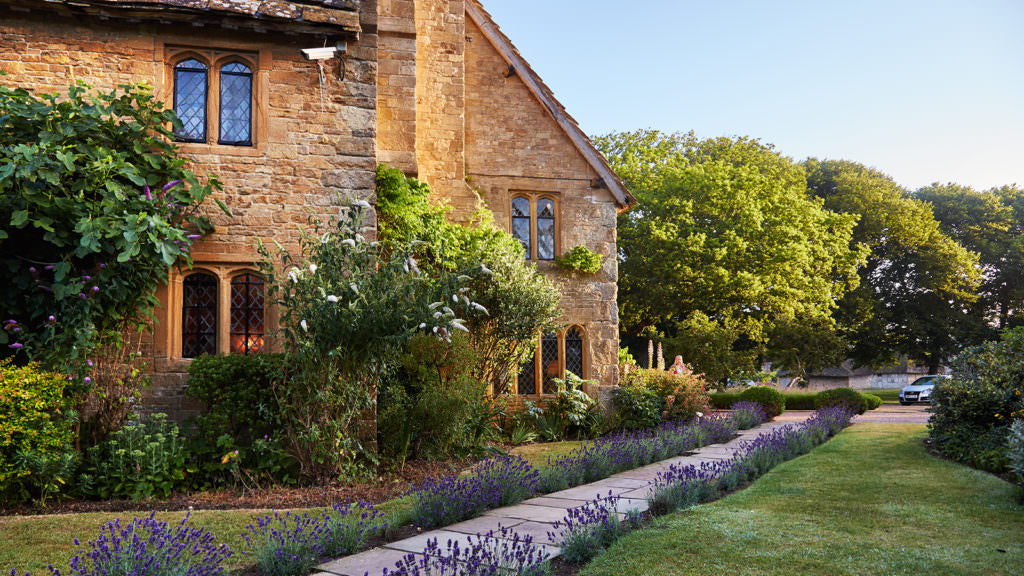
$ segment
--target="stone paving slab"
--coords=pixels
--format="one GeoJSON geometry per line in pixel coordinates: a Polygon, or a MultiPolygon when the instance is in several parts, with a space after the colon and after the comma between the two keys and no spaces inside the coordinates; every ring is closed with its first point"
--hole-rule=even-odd
{"type": "Polygon", "coordinates": [[[406,551],[384,548],[376,548],[345,557],[320,565],[317,569],[325,573],[340,576],[363,576],[368,572],[374,576],[380,576],[385,567],[390,569],[394,568],[397,563],[410,554],[406,551]]]}
{"type": "Polygon", "coordinates": [[[629,491],[633,488],[627,488],[603,486],[595,486],[588,484],[548,494],[549,497],[567,499],[587,501],[592,500],[598,497],[607,497],[610,492],[613,496],[629,491]]]}
{"type": "Polygon", "coordinates": [[[413,537],[385,544],[381,547],[388,549],[404,551],[404,552],[421,553],[425,550],[428,541],[436,538],[439,546],[441,550],[445,550],[449,541],[457,542],[461,548],[468,545],[471,534],[451,531],[447,529],[440,529],[425,532],[413,537]]]}
{"type": "Polygon", "coordinates": [[[544,522],[555,522],[563,519],[566,513],[566,509],[523,504],[518,504],[485,512],[485,515],[505,517],[544,522]]]}
{"type": "Polygon", "coordinates": [[[540,496],[521,502],[521,504],[544,506],[555,508],[567,509],[577,507],[581,505],[581,501],[571,499],[557,498],[546,496],[540,496]]]}
{"type": "Polygon", "coordinates": [[[608,478],[588,484],[587,486],[617,488],[624,488],[633,489],[642,487],[648,485],[649,481],[629,478],[612,476],[608,478]]]}
{"type": "Polygon", "coordinates": [[[535,543],[542,544],[548,544],[555,545],[556,543],[553,539],[549,537],[549,533],[556,532],[553,524],[527,521],[515,527],[516,533],[522,536],[532,536],[535,543]]]}
{"type": "MultiPolygon", "coordinates": [[[[646,503],[646,499],[650,494],[652,490],[652,486],[646,486],[648,487],[639,488],[635,490],[625,493],[621,495],[622,498],[635,499],[643,499],[645,505],[646,503]]],[[[644,508],[645,511],[648,508],[644,508]]]]}
{"type": "Polygon", "coordinates": [[[446,530],[468,534],[485,534],[493,530],[496,534],[500,532],[501,528],[511,528],[516,527],[526,521],[522,519],[501,516],[482,516],[447,526],[446,530]]]}

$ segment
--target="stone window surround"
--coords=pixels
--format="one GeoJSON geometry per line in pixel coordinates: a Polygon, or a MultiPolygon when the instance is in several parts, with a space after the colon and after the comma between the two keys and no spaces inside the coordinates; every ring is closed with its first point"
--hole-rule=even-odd
{"type": "MultiPolygon", "coordinates": [[[[591,370],[590,337],[584,325],[580,324],[571,324],[556,332],[556,337],[558,344],[559,373],[558,378],[565,378],[566,351],[565,346],[565,339],[568,331],[575,328],[579,333],[582,339],[583,365],[583,374],[577,375],[584,379],[589,379],[591,370]]],[[[539,334],[536,338],[536,346],[534,350],[533,360],[534,364],[535,394],[518,394],[518,379],[519,371],[516,372],[513,381],[516,387],[515,393],[525,398],[549,398],[555,395],[543,393],[543,375],[541,353],[541,345],[543,334],[539,334]]]]}
{"type": "Polygon", "coordinates": [[[518,198],[523,198],[529,201],[530,207],[530,251],[526,259],[532,262],[550,262],[554,259],[537,259],[538,242],[537,233],[538,222],[537,215],[537,205],[540,200],[549,200],[553,202],[555,215],[554,232],[554,256],[558,258],[562,254],[561,243],[562,217],[561,204],[559,194],[551,192],[528,191],[518,190],[508,190],[509,204],[507,230],[513,231],[513,212],[511,208],[512,202],[518,198]]]}
{"type": "MultiPolygon", "coordinates": [[[[173,271],[168,284],[168,313],[162,329],[164,337],[169,345],[169,359],[186,363],[192,359],[182,357],[183,303],[184,289],[183,284],[185,277],[198,273],[205,273],[217,279],[217,331],[216,338],[218,355],[230,355],[231,282],[235,277],[245,274],[254,274],[262,276],[252,264],[218,263],[196,263],[191,269],[173,271]]],[[[273,328],[271,322],[277,319],[269,311],[265,297],[264,318],[264,333],[265,341],[264,350],[270,351],[273,347],[269,337],[273,328]]]]}
{"type": "Polygon", "coordinates": [[[191,42],[187,44],[162,44],[158,46],[163,55],[163,73],[156,91],[162,101],[172,104],[174,96],[174,66],[183,60],[194,58],[208,65],[207,131],[205,143],[189,142],[176,142],[180,149],[187,154],[207,154],[211,153],[230,156],[260,156],[266,153],[269,119],[267,100],[269,93],[269,76],[272,63],[271,50],[262,45],[227,42],[210,42],[206,44],[191,42]],[[252,72],[251,145],[219,144],[219,97],[220,67],[233,61],[245,64],[252,72]]]}

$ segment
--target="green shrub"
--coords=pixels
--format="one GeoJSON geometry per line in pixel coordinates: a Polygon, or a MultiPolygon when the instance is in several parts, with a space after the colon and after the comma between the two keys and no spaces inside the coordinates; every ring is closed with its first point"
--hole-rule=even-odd
{"type": "Polygon", "coordinates": [[[190,171],[173,140],[172,128],[180,124],[146,85],[121,86],[108,92],[90,90],[86,84],[74,83],[65,94],[46,94],[0,86],[0,223],[0,265],[5,281],[0,284],[0,317],[17,321],[19,331],[0,331],[0,356],[14,353],[73,376],[88,389],[88,364],[102,332],[144,327],[158,302],[154,291],[167,280],[171,266],[190,263],[189,248],[197,237],[214,229],[200,205],[220,184],[214,177],[202,182],[190,171]]]}
{"type": "Polygon", "coordinates": [[[1009,469],[1018,484],[1024,486],[1024,419],[1016,419],[1011,427],[1008,438],[1007,449],[1007,454],[1009,461],[1009,469]]]}
{"type": "Polygon", "coordinates": [[[83,495],[102,499],[119,498],[144,499],[154,497],[167,497],[176,489],[184,487],[186,478],[187,449],[178,426],[168,421],[164,413],[132,418],[120,429],[111,434],[107,440],[87,451],[78,486],[83,495]]]}
{"type": "Polygon", "coordinates": [[[563,256],[556,257],[556,263],[561,267],[565,269],[578,271],[589,274],[595,274],[601,270],[604,258],[601,254],[596,253],[592,251],[584,245],[578,245],[567,251],[563,256]]]}
{"type": "Polygon", "coordinates": [[[942,453],[950,458],[978,468],[998,473],[1004,472],[1008,463],[1006,448],[1011,421],[1024,416],[1024,327],[1004,331],[999,341],[989,342],[966,350],[952,361],[953,378],[938,381],[932,396],[932,415],[929,421],[930,436],[942,453]]]}
{"type": "Polygon", "coordinates": [[[559,438],[569,437],[584,438],[594,437],[600,434],[603,422],[595,400],[584,391],[584,385],[595,383],[583,379],[571,372],[567,371],[564,379],[554,378],[557,389],[556,398],[546,406],[546,413],[555,418],[559,429],[559,438]]]}
{"type": "Polygon", "coordinates": [[[867,402],[867,410],[874,410],[880,407],[883,402],[882,398],[878,396],[871,394],[865,393],[861,393],[867,402]]]}
{"type": "Polygon", "coordinates": [[[378,438],[381,454],[401,462],[412,457],[445,457],[475,451],[496,436],[496,419],[492,413],[486,385],[475,380],[471,373],[475,360],[475,353],[461,334],[457,334],[449,341],[426,335],[416,335],[406,344],[406,351],[401,360],[401,368],[385,384],[378,402],[378,438]]]}
{"type": "Polygon", "coordinates": [[[739,394],[738,400],[756,402],[762,405],[768,418],[772,418],[783,413],[786,407],[783,395],[775,388],[768,386],[753,386],[748,388],[739,394]]]}
{"type": "Polygon", "coordinates": [[[77,419],[67,388],[70,384],[66,376],[42,371],[34,364],[23,367],[12,366],[9,359],[0,362],[0,502],[16,503],[29,499],[37,499],[44,504],[47,498],[59,492],[74,471],[78,455],[73,448],[75,423],[77,419]]]}
{"type": "Polygon", "coordinates": [[[204,412],[188,421],[189,450],[197,472],[190,477],[190,486],[198,488],[237,483],[264,482],[293,483],[298,473],[295,461],[287,454],[282,443],[280,411],[275,391],[285,381],[285,357],[280,354],[252,354],[248,355],[202,356],[193,360],[189,368],[189,379],[185,395],[203,402],[204,412]]]}
{"type": "Polygon", "coordinates": [[[785,408],[789,410],[815,410],[815,400],[818,393],[784,393],[783,396],[785,404],[785,408]]]}
{"type": "Polygon", "coordinates": [[[640,386],[622,386],[613,390],[613,399],[618,427],[625,429],[643,429],[655,427],[662,422],[662,415],[665,409],[665,401],[658,393],[640,386]]]}
{"type": "Polygon", "coordinates": [[[740,400],[740,393],[719,392],[709,394],[709,399],[712,406],[717,409],[729,409],[734,404],[740,400]]]}
{"type": "Polygon", "coordinates": [[[868,402],[864,395],[853,389],[844,387],[822,390],[817,395],[815,402],[816,409],[831,406],[840,405],[844,405],[855,411],[858,414],[862,414],[868,409],[868,402]]]}

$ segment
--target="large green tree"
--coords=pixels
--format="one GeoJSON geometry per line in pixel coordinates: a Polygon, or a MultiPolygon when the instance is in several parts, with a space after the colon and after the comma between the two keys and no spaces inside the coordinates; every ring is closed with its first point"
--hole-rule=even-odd
{"type": "Polygon", "coordinates": [[[860,268],[860,285],[840,300],[838,319],[852,345],[852,357],[858,364],[879,366],[905,356],[934,370],[962,347],[970,331],[971,308],[980,279],[978,256],[963,247],[942,231],[928,204],[913,198],[887,175],[854,162],[829,160],[821,161],[812,158],[805,161],[809,192],[824,201],[825,208],[858,217],[853,240],[870,251],[866,264],[860,268]]]}
{"type": "Polygon", "coordinates": [[[739,368],[748,369],[763,351],[771,333],[782,325],[831,332],[834,304],[858,282],[856,268],[864,256],[858,248],[851,248],[851,235],[857,216],[826,211],[821,200],[807,197],[804,169],[769,146],[751,138],[696,139],[693,134],[666,134],[650,130],[606,135],[597,139],[599,147],[639,200],[639,207],[621,216],[617,227],[620,267],[619,300],[624,337],[656,332],[669,339],[669,352],[678,350],[712,378],[722,378],[739,368]]]}
{"type": "Polygon", "coordinates": [[[929,203],[944,232],[968,249],[978,253],[983,277],[978,300],[972,308],[971,318],[974,340],[979,341],[996,338],[997,330],[1024,324],[1024,216],[1024,191],[1012,185],[983,192],[965,186],[932,184],[915,192],[916,197],[929,203]]]}

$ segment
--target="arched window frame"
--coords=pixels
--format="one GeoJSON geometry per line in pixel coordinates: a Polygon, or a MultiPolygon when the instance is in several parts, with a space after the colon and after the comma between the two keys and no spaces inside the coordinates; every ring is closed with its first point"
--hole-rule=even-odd
{"type": "Polygon", "coordinates": [[[183,276],[182,281],[181,324],[180,336],[181,342],[181,357],[186,358],[194,358],[204,354],[216,354],[218,350],[220,327],[220,316],[219,311],[222,301],[217,274],[211,270],[201,269],[196,269],[183,276]],[[206,277],[213,292],[213,307],[200,307],[189,304],[190,279],[206,277]],[[197,308],[210,308],[212,313],[212,332],[201,332],[192,330],[192,324],[190,320],[197,308]],[[192,336],[200,337],[204,335],[212,335],[212,346],[198,349],[188,342],[192,336]]]}
{"type": "Polygon", "coordinates": [[[536,198],[534,205],[534,226],[535,247],[534,259],[542,261],[550,261],[554,259],[558,253],[558,204],[555,198],[545,195],[536,198]],[[551,252],[550,256],[541,255],[542,239],[542,222],[550,221],[551,245],[551,252]],[[552,216],[542,216],[542,205],[550,202],[552,216]]]}
{"type": "MultiPolygon", "coordinates": [[[[543,335],[537,335],[532,358],[522,365],[516,375],[516,394],[528,397],[548,397],[554,394],[555,390],[549,387],[546,391],[543,385],[545,380],[545,364],[543,354],[543,335]],[[520,380],[524,373],[524,367],[528,370],[532,367],[533,384],[532,391],[521,391],[520,380]]],[[[567,359],[566,338],[571,330],[577,330],[581,338],[582,356],[582,373],[576,375],[584,379],[590,378],[591,367],[590,362],[589,335],[584,326],[580,324],[573,324],[555,334],[557,345],[558,378],[565,378],[567,359]]]]}
{"type": "MultiPolygon", "coordinates": [[[[229,320],[228,333],[230,354],[242,354],[259,353],[265,350],[266,340],[266,286],[264,277],[256,271],[243,269],[233,274],[228,282],[230,286],[228,307],[229,311],[229,320]],[[258,319],[255,325],[251,324],[252,319],[251,313],[257,308],[246,299],[244,308],[246,315],[241,332],[237,329],[240,325],[236,321],[236,295],[235,290],[239,280],[244,279],[245,286],[256,285],[249,278],[258,279],[259,292],[258,319]]],[[[242,298],[248,298],[247,294],[242,298]]]]}
{"type": "Polygon", "coordinates": [[[205,142],[209,136],[211,68],[209,60],[201,55],[193,52],[185,52],[175,58],[171,65],[172,89],[173,96],[172,107],[178,113],[182,104],[180,100],[183,96],[180,92],[180,83],[179,72],[188,72],[193,73],[198,72],[200,68],[182,68],[188,61],[195,61],[203,66],[202,71],[205,77],[203,84],[204,91],[203,96],[203,119],[201,136],[189,136],[178,133],[175,134],[175,140],[181,142],[191,142],[196,143],[205,142]]]}
{"type": "Polygon", "coordinates": [[[266,137],[260,129],[260,120],[266,121],[265,107],[259,107],[261,79],[266,82],[265,71],[261,71],[259,67],[260,56],[255,52],[209,48],[179,47],[165,46],[167,76],[165,77],[169,87],[167,97],[173,98],[176,88],[175,66],[184,61],[194,59],[207,66],[205,129],[203,139],[175,139],[188,145],[197,144],[229,146],[240,150],[239,154],[246,155],[245,148],[256,146],[258,139],[266,137]],[[234,142],[221,139],[221,68],[232,63],[238,63],[247,67],[251,71],[249,121],[249,140],[245,142],[234,142]]]}
{"type": "MultiPolygon", "coordinates": [[[[534,244],[533,239],[533,202],[528,196],[518,195],[512,198],[510,206],[511,221],[511,225],[510,229],[512,233],[523,245],[525,249],[527,259],[531,259],[534,244]],[[521,206],[525,203],[525,215],[517,215],[517,204],[521,206]],[[524,239],[517,231],[522,230],[523,225],[526,229],[526,238],[524,239]]],[[[518,214],[524,214],[520,207],[518,214]]]]}
{"type": "Polygon", "coordinates": [[[218,61],[216,69],[218,109],[217,123],[218,144],[234,146],[251,146],[255,127],[254,123],[255,95],[255,66],[253,62],[236,55],[231,55],[218,61]],[[247,77],[248,81],[248,137],[236,140],[225,138],[224,133],[224,78],[225,74],[235,77],[247,77]],[[238,64],[247,68],[248,73],[236,72],[225,72],[225,68],[232,64],[238,64]]]}
{"type": "Polygon", "coordinates": [[[530,243],[529,248],[526,252],[526,259],[535,262],[554,260],[561,252],[561,207],[559,195],[547,192],[535,192],[511,191],[509,198],[509,229],[515,236],[515,223],[521,218],[514,215],[512,203],[519,199],[524,199],[529,202],[530,210],[529,228],[530,232],[530,243]],[[539,208],[541,201],[551,201],[553,210],[553,253],[550,258],[540,258],[539,252],[540,240],[539,225],[540,227],[539,208]]]}

